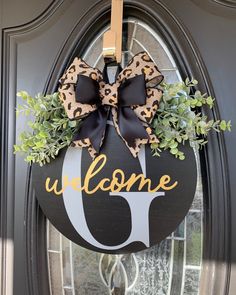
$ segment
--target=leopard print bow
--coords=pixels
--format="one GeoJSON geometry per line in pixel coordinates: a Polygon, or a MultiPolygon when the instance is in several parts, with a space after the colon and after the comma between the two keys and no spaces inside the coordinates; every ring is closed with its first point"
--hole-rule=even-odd
{"type": "Polygon", "coordinates": [[[120,72],[114,84],[105,83],[103,75],[98,69],[90,67],[81,59],[76,57],[73,62],[60,80],[59,95],[61,101],[69,118],[73,120],[83,119],[80,130],[73,140],[72,146],[87,147],[90,154],[94,159],[98,154],[105,135],[106,123],[110,111],[117,132],[135,158],[137,156],[142,144],[153,143],[159,142],[150,125],[157,110],[159,102],[162,96],[162,91],[156,87],[163,79],[163,77],[154,63],[146,52],[141,52],[133,57],[126,68],[120,72]]]}

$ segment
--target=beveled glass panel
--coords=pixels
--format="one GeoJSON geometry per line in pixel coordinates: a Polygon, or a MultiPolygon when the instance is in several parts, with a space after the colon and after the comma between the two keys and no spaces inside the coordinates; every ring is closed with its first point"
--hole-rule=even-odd
{"type": "Polygon", "coordinates": [[[185,273],[185,277],[184,290],[183,294],[186,295],[197,295],[199,291],[199,285],[198,287],[199,277],[199,271],[195,269],[187,269],[185,273]]]}
{"type": "Polygon", "coordinates": [[[53,252],[48,254],[49,266],[50,284],[51,294],[54,295],[62,294],[62,278],[60,258],[60,253],[53,253],[53,252]]]}

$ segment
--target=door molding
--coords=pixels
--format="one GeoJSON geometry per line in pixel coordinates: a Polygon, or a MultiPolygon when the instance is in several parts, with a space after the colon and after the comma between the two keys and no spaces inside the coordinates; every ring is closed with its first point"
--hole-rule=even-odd
{"type": "Polygon", "coordinates": [[[234,8],[236,8],[236,1],[234,0],[211,0],[217,4],[227,7],[234,8]]]}
{"type": "MultiPolygon", "coordinates": [[[[32,31],[36,31],[46,22],[51,19],[54,14],[59,8],[63,4],[63,0],[56,0],[51,3],[38,17],[27,23],[16,27],[5,28],[1,28],[2,39],[1,48],[1,104],[0,111],[1,125],[0,148],[0,156],[1,160],[0,165],[0,188],[1,192],[0,197],[0,235],[1,239],[0,250],[0,257],[1,261],[0,266],[0,294],[13,294],[13,281],[14,231],[14,212],[15,192],[13,184],[15,177],[15,158],[13,154],[13,146],[15,142],[15,118],[16,96],[16,83],[17,61],[17,46],[19,38],[23,37],[32,31]]],[[[28,251],[26,254],[28,261],[31,261],[31,255],[28,251]]],[[[29,249],[26,245],[26,252],[29,249]]],[[[28,294],[37,294],[31,292],[28,294]]],[[[28,242],[28,238],[24,239],[28,242]]]]}

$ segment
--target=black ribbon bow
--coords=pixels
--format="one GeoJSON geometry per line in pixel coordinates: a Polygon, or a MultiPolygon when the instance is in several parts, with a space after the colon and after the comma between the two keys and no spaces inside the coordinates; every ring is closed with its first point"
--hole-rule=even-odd
{"type": "Polygon", "coordinates": [[[81,140],[89,138],[92,146],[98,154],[105,135],[106,125],[111,107],[116,107],[117,112],[119,131],[121,135],[130,147],[135,147],[135,139],[149,139],[149,136],[145,129],[131,107],[138,105],[144,105],[146,102],[146,86],[144,73],[131,78],[127,79],[116,89],[115,83],[110,85],[114,91],[117,91],[117,100],[109,104],[103,103],[103,100],[100,95],[100,90],[99,83],[95,80],[89,77],[82,75],[78,75],[78,79],[75,94],[76,102],[84,104],[96,105],[97,109],[85,118],[78,132],[73,139],[73,141],[81,140]]]}
{"type": "Polygon", "coordinates": [[[108,81],[106,67],[103,74],[96,68],[90,66],[80,58],[76,57],[60,80],[59,96],[67,114],[71,120],[83,120],[80,129],[73,139],[73,146],[86,147],[93,159],[98,154],[105,136],[106,124],[108,119],[112,118],[116,130],[134,157],[137,156],[142,144],[153,143],[159,143],[158,139],[150,126],[158,107],[158,103],[162,96],[162,91],[156,87],[162,81],[163,77],[155,64],[151,59],[146,52],[140,52],[133,57],[126,67],[122,71],[118,69],[115,84],[109,84],[108,81]]]}

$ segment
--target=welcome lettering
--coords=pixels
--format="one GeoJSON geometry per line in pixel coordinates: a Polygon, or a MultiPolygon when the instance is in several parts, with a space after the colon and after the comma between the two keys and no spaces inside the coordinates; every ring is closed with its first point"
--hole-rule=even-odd
{"type": "Polygon", "coordinates": [[[62,186],[59,190],[58,185],[58,179],[54,180],[51,185],[51,178],[47,177],[45,184],[45,188],[47,192],[52,192],[56,195],[61,195],[68,187],[72,187],[76,191],[84,191],[86,194],[91,195],[95,193],[99,190],[103,191],[107,191],[115,193],[125,190],[125,191],[130,192],[134,185],[138,183],[138,192],[145,188],[150,193],[154,193],[160,190],[169,191],[173,189],[179,184],[176,180],[172,185],[171,182],[171,177],[168,175],[164,175],[159,179],[159,183],[155,186],[152,185],[151,179],[147,178],[142,174],[138,174],[132,173],[130,177],[126,181],[125,173],[120,169],[116,169],[112,174],[112,178],[104,178],[98,182],[98,184],[94,187],[92,187],[91,182],[93,178],[101,172],[106,164],[107,160],[107,156],[101,153],[91,164],[86,174],[83,184],[80,177],[73,178],[69,180],[68,176],[64,176],[62,180],[62,186]]]}

